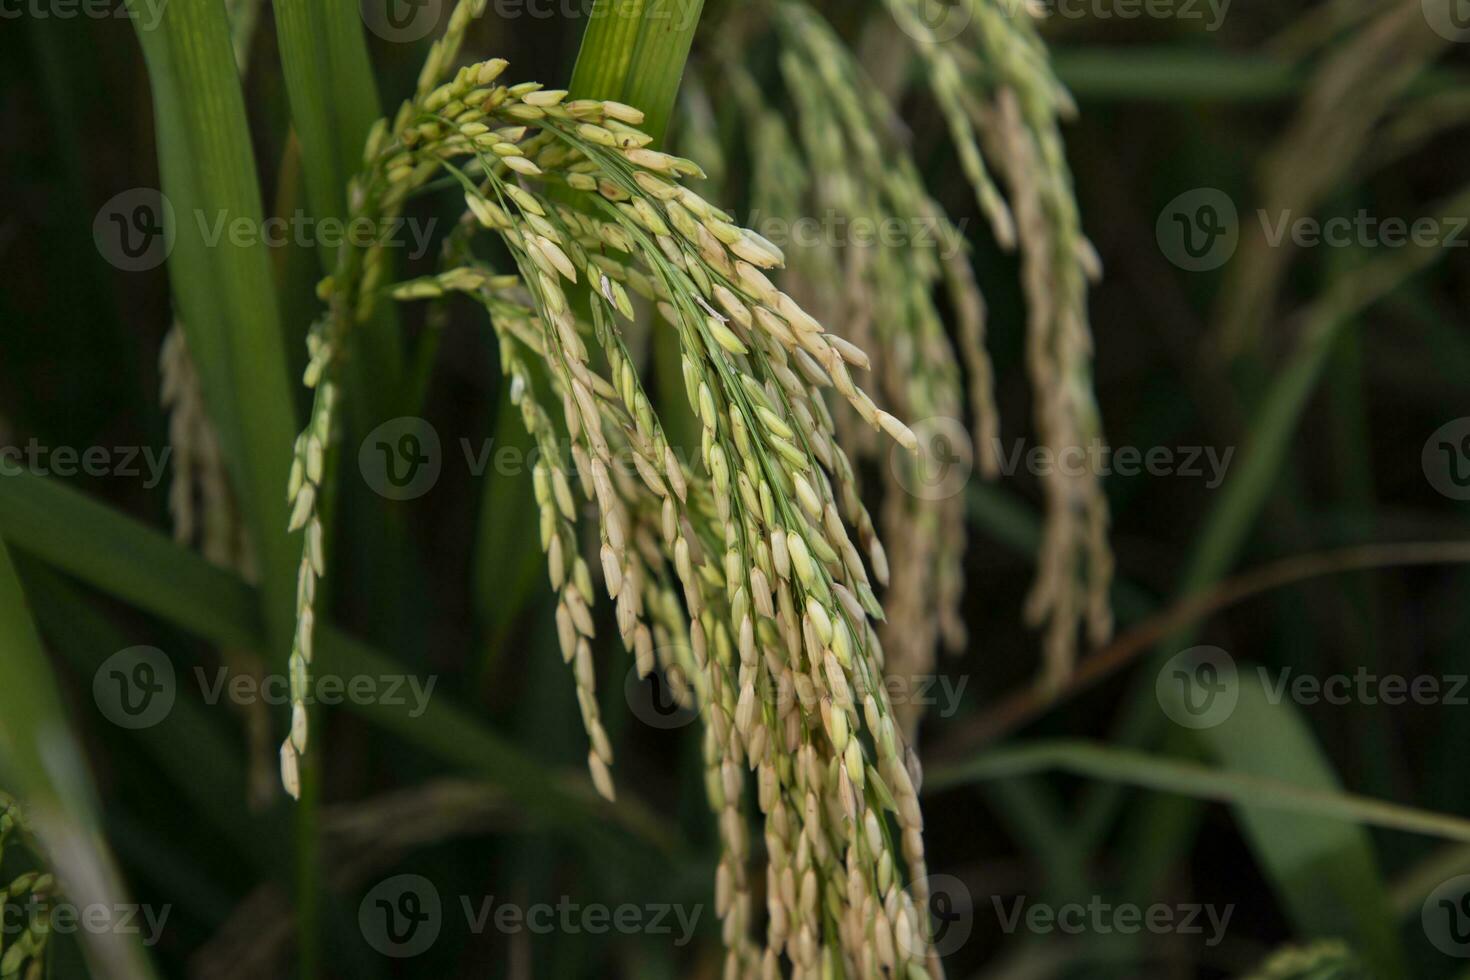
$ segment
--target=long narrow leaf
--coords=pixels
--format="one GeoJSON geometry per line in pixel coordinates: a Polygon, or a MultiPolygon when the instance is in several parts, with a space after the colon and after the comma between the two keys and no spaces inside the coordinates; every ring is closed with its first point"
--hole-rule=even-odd
{"type": "MultiPolygon", "coordinates": [[[[220,644],[255,650],[264,649],[266,636],[255,610],[255,593],[249,586],[168,539],[54,481],[25,473],[0,479],[0,531],[20,549],[97,587],[220,644]]],[[[584,836],[604,837],[602,825],[622,826],[623,835],[664,846],[670,844],[632,800],[621,801],[616,809],[600,805],[585,777],[563,779],[439,696],[431,696],[421,715],[413,715],[414,704],[364,705],[348,698],[347,708],[457,766],[468,766],[535,813],[584,836]]],[[[316,662],[320,673],[349,677],[406,677],[403,666],[330,626],[321,627],[316,662]]]]}
{"type": "MultiPolygon", "coordinates": [[[[1403,960],[1390,900],[1378,870],[1371,840],[1363,827],[1303,811],[1287,812],[1268,806],[1257,806],[1241,801],[1235,813],[1258,862],[1302,936],[1349,939],[1381,976],[1403,975],[1403,960]]],[[[1223,724],[1194,733],[1209,755],[1234,774],[1276,780],[1324,794],[1340,793],[1340,783],[1303,719],[1290,703],[1271,704],[1254,673],[1240,675],[1239,699],[1231,716],[1223,724]]],[[[1427,814],[1414,818],[1406,812],[1398,814],[1408,820],[1422,820],[1425,831],[1438,826],[1458,840],[1465,840],[1470,821],[1427,814]]],[[[1392,811],[1379,811],[1394,819],[1392,811]]]]}
{"type": "MultiPolygon", "coordinates": [[[[70,729],[8,548],[0,536],[0,643],[5,655],[0,657],[0,776],[29,807],[29,818],[68,898],[79,909],[98,904],[116,910],[123,894],[114,864],[101,835],[97,809],[81,747],[70,729]]],[[[121,929],[86,929],[80,933],[93,976],[131,980],[152,976],[152,970],[139,944],[121,929]]]]}
{"type": "Polygon", "coordinates": [[[1132,785],[1203,800],[1211,800],[1293,814],[1404,831],[1458,841],[1470,841],[1470,820],[1363,797],[1316,785],[1208,767],[1128,749],[1119,749],[1079,740],[1036,743],[1022,747],[993,750],[970,762],[927,773],[924,791],[930,794],[967,783],[1051,771],[1066,772],[1089,778],[1132,785]]]}
{"type": "Polygon", "coordinates": [[[286,488],[291,446],[296,430],[284,343],[269,259],[259,234],[240,240],[214,232],[239,221],[257,230],[263,228],[262,206],[243,101],[224,6],[204,0],[178,0],[164,6],[155,29],[142,27],[152,20],[133,10],[152,85],[163,190],[177,216],[177,234],[169,260],[171,287],[199,369],[210,412],[225,449],[262,570],[267,618],[277,650],[284,650],[293,627],[293,595],[297,550],[287,536],[286,488]]]}

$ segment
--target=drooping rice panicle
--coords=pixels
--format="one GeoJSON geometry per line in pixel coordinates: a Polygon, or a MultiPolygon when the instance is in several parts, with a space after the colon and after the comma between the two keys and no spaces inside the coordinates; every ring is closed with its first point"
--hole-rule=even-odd
{"type": "MultiPolygon", "coordinates": [[[[908,418],[958,420],[964,416],[964,383],[937,304],[944,289],[963,322],[968,351],[983,468],[993,471],[995,422],[988,361],[983,349],[984,305],[968,267],[962,236],[930,198],[902,141],[894,112],[825,22],[803,4],[784,4],[776,10],[786,99],[794,105],[801,145],[790,137],[782,113],[768,106],[754,81],[737,67],[730,73],[754,151],[753,200],[762,213],[781,215],[815,213],[881,228],[904,227],[909,237],[904,243],[867,246],[839,235],[833,222],[823,223],[830,235],[793,249],[789,279],[825,320],[848,323],[847,338],[863,349],[881,353],[872,367],[887,401],[908,418]]],[[[888,542],[887,568],[880,569],[888,617],[881,629],[890,677],[909,679],[932,672],[938,646],[962,647],[966,633],[959,613],[965,541],[964,497],[958,493],[901,492],[896,486],[886,495],[882,515],[883,539],[888,542]]],[[[844,441],[887,468],[886,447],[843,424],[850,416],[838,413],[844,441]]],[[[921,488],[925,460],[897,460],[910,490],[921,488]]],[[[895,706],[910,736],[922,712],[914,698],[895,706]]]]}
{"type": "Polygon", "coordinates": [[[169,443],[172,450],[173,476],[168,499],[176,540],[192,544],[197,538],[202,554],[215,565],[236,571],[247,581],[256,581],[254,556],[221,453],[218,436],[208,416],[197,371],[190,356],[183,329],[176,323],[167,334],[160,351],[161,404],[169,413],[169,443]]]}
{"type": "MultiPolygon", "coordinates": [[[[934,32],[922,10],[925,0],[884,0],[885,6],[907,36],[916,42],[914,46],[924,64],[929,87],[943,115],[964,172],[999,244],[1007,250],[1015,246],[1016,234],[1014,218],[986,166],[974,120],[967,106],[968,86],[957,51],[934,32]]],[[[1020,4],[1011,3],[1012,16],[1026,16],[1015,9],[1020,4]]]]}
{"type": "MultiPolygon", "coordinates": [[[[257,574],[254,552],[226,467],[215,428],[208,416],[201,385],[181,324],[175,323],[166,336],[160,351],[161,403],[169,414],[169,439],[172,479],[168,496],[176,540],[188,545],[197,544],[204,557],[218,567],[237,573],[245,582],[256,582],[257,574]]],[[[249,745],[248,800],[257,808],[267,807],[275,791],[270,706],[261,701],[236,706],[245,721],[249,745]]],[[[265,671],[257,652],[223,647],[221,659],[237,671],[260,679],[265,671]]]]}
{"type": "MultiPolygon", "coordinates": [[[[1036,427],[1042,442],[1054,451],[1101,442],[1102,429],[1091,380],[1092,346],[1087,307],[1088,280],[1100,274],[1098,258],[1083,234],[1058,123],[1075,111],[1069,95],[1053,74],[1028,6],[989,0],[963,0],[970,25],[952,38],[935,36],[919,13],[919,0],[885,0],[927,68],[930,85],[968,170],[975,177],[977,133],[993,166],[1008,187],[1015,233],[985,200],[988,188],[976,185],[1000,243],[1019,242],[1028,310],[1027,364],[1036,396],[1036,427]]],[[[1044,684],[1055,685],[1071,673],[1079,626],[1085,623],[1091,643],[1104,641],[1113,628],[1108,596],[1113,562],[1107,541],[1108,513],[1098,474],[1085,467],[1070,473],[1054,466],[1042,479],[1047,509],[1037,579],[1027,603],[1027,619],[1046,628],[1044,684]]]]}
{"type": "MultiPolygon", "coordinates": [[[[688,667],[705,724],[706,785],[724,849],[715,887],[733,976],[776,970],[783,955],[806,977],[840,963],[851,972],[934,972],[922,916],[925,867],[913,759],[882,682],[883,655],[873,622],[882,615],[851,526],[875,568],[885,562],[822,393],[833,388],[869,426],[913,448],[913,432],[875,405],[850,374],[867,356],[827,331],[766,276],[783,260],[781,252],[681,183],[700,169],[686,159],[652,150],[636,109],[610,102],[566,101],[565,92],[497,84],[503,61],[461,68],[452,80],[421,92],[369,140],[365,173],[354,182],[353,209],[375,216],[391,212],[411,192],[445,170],[461,184],[472,221],[497,236],[516,262],[518,288],[470,264],[390,289],[395,298],[431,297],[447,289],[476,293],[491,313],[522,416],[540,444],[556,421],[537,402],[526,356],[539,358],[557,396],[578,482],[596,511],[603,587],[617,604],[618,629],[644,671],[654,667],[656,634],[685,644],[689,652],[663,656],[688,667]],[[636,316],[633,294],[650,302],[679,338],[687,395],[703,429],[698,465],[684,466],[669,445],[622,340],[620,322],[636,316]],[[754,942],[749,833],[742,803],[746,771],[755,771],[769,854],[768,937],[763,951],[754,942]],[[586,318],[574,311],[572,288],[586,286],[586,318]],[[611,465],[620,451],[634,462],[632,476],[611,465]]],[[[591,697],[590,573],[568,532],[577,513],[560,451],[548,453],[536,480],[548,560],[592,747],[588,764],[599,791],[612,796],[608,748],[591,697]]],[[[312,528],[336,394],[328,372],[352,324],[384,289],[372,252],[345,257],[324,292],[331,306],[311,345],[320,408],[298,446],[296,525],[312,528]]],[[[309,545],[303,567],[305,625],[324,555],[309,545]]],[[[304,748],[292,733],[282,758],[304,748]]]]}

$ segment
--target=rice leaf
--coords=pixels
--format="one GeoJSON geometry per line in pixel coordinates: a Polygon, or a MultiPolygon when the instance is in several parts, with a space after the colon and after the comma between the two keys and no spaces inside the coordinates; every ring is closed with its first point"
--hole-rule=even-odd
{"type": "Polygon", "coordinates": [[[569,90],[577,97],[611,99],[640,108],[646,116],[641,128],[653,138],[653,147],[661,145],[676,102],[687,60],[703,9],[703,0],[597,0],[584,38],[569,90]]]}
{"type": "MultiPolygon", "coordinates": [[[[1348,939],[1380,976],[1404,976],[1404,964],[1392,907],[1378,869],[1372,842],[1362,824],[1390,827],[1402,816],[1398,829],[1420,828],[1464,841],[1470,820],[1393,808],[1379,811],[1386,804],[1364,805],[1354,823],[1301,811],[1294,812],[1237,801],[1236,817],[1259,865],[1270,881],[1300,937],[1348,939]]],[[[1221,725],[1194,733],[1206,752],[1232,773],[1279,781],[1317,793],[1340,793],[1340,782],[1302,717],[1290,703],[1271,704],[1254,672],[1240,674],[1240,697],[1232,716],[1221,725]]]]}
{"type": "Polygon", "coordinates": [[[1312,773],[1310,767],[1283,767],[1275,774],[1229,770],[1081,740],[1054,740],[991,750],[968,762],[927,773],[924,791],[929,794],[969,783],[1053,771],[1145,788],[1201,800],[1211,800],[1323,822],[1338,822],[1404,831],[1455,841],[1470,841],[1470,820],[1346,793],[1312,773]]]}
{"type": "MultiPolygon", "coordinates": [[[[309,206],[314,218],[344,220],[348,217],[348,179],[361,169],[363,149],[369,129],[382,113],[364,36],[362,16],[354,0],[282,0],[274,4],[281,60],[295,134],[299,138],[309,206]]],[[[353,398],[356,422],[364,432],[393,413],[389,409],[401,393],[404,369],[396,318],[386,303],[355,337],[353,398]]],[[[336,250],[316,243],[323,271],[330,274],[336,263],[336,250]]]]}
{"type": "MultiPolygon", "coordinates": [[[[162,535],[52,480],[19,473],[0,480],[0,531],[13,545],[99,589],[218,643],[253,650],[267,649],[253,588],[162,535]]],[[[666,848],[674,846],[631,799],[621,801],[616,811],[597,805],[588,781],[557,775],[436,693],[420,716],[410,715],[411,704],[365,705],[348,698],[347,709],[454,765],[465,767],[505,790],[534,814],[587,839],[640,840],[666,848]]],[[[394,660],[326,625],[320,629],[317,665],[323,675],[407,677],[405,669],[394,660]]]]}
{"type": "Polygon", "coordinates": [[[213,241],[211,229],[221,220],[262,228],[262,207],[251,141],[224,7],[199,0],[166,4],[155,29],[142,28],[149,20],[133,9],[153,94],[162,189],[176,213],[176,238],[169,260],[170,284],[203,384],[210,415],[216,425],[258,557],[273,649],[286,650],[293,628],[296,551],[287,534],[286,489],[291,447],[296,430],[283,336],[269,259],[259,235],[233,242],[228,235],[213,241]]]}
{"type": "MultiPolygon", "coordinates": [[[[115,909],[124,895],[113,860],[101,835],[98,811],[83,752],[63,712],[60,697],[6,543],[0,537],[0,645],[6,653],[0,659],[0,777],[25,803],[29,820],[69,901],[82,908],[98,902],[115,909]]],[[[155,975],[141,945],[121,929],[82,929],[80,937],[93,975],[129,980],[155,975]]]]}

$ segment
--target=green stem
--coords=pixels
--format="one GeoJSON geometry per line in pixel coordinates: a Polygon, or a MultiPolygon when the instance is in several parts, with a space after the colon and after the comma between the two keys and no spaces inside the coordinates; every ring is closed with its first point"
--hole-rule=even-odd
{"type": "Polygon", "coordinates": [[[1054,741],[989,752],[969,763],[929,773],[926,788],[927,794],[974,782],[1004,779],[1050,771],[1064,772],[1086,778],[1117,782],[1192,798],[1336,819],[1352,823],[1432,836],[1454,841],[1470,841],[1470,820],[1345,793],[1311,788],[1276,779],[1265,778],[1082,741],[1054,741]]]}

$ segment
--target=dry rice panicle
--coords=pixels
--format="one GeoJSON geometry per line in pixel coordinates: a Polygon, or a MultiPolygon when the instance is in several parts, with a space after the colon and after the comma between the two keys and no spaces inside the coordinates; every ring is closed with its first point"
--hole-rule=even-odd
{"type": "MultiPolygon", "coordinates": [[[[237,573],[245,582],[256,582],[257,573],[254,550],[221,453],[218,435],[208,415],[201,383],[187,344],[184,328],[177,321],[166,335],[160,351],[161,403],[168,411],[172,472],[169,496],[175,539],[186,545],[197,544],[205,558],[213,564],[237,573]]],[[[270,709],[263,701],[238,706],[245,723],[249,742],[248,799],[255,808],[267,806],[277,790],[274,772],[270,709]]],[[[241,649],[223,648],[220,656],[233,670],[260,678],[265,670],[258,653],[241,649]]]]}
{"type": "Polygon", "coordinates": [[[590,743],[589,768],[599,792],[612,797],[611,750],[597,714],[591,658],[593,570],[581,556],[576,533],[583,515],[596,515],[597,578],[615,605],[618,630],[644,673],[658,665],[682,667],[703,719],[707,790],[724,851],[716,876],[716,905],[723,922],[728,976],[829,975],[837,968],[859,975],[939,976],[927,936],[925,863],[915,761],[882,681],[884,655],[874,624],[883,616],[866,569],[886,564],[823,393],[832,388],[871,429],[913,449],[916,437],[900,420],[878,408],[852,377],[867,355],[830,332],[769,280],[783,253],[683,184],[702,172],[690,160],[652,150],[637,109],[499,81],[507,65],[498,59],[448,71],[465,24],[485,6],[478,0],[457,7],[446,38],[436,43],[414,99],[374,129],[349,196],[354,214],[376,218],[396,214],[408,194],[446,172],[461,184],[469,211],[455,238],[489,230],[510,250],[517,273],[500,276],[451,242],[449,268],[436,276],[390,286],[381,251],[344,249],[336,273],[321,287],[329,312],[312,330],[307,382],[317,390],[311,422],[298,441],[292,481],[293,527],[305,530],[297,642],[292,654],[293,728],[282,749],[283,777],[290,788],[307,738],[304,708],[316,582],[325,569],[319,508],[339,391],[336,369],[342,347],[382,293],[403,300],[466,292],[488,308],[515,403],[544,452],[534,477],[563,653],[572,665],[590,743]],[[698,466],[687,466],[673,453],[623,342],[621,323],[635,318],[635,295],[650,304],[680,339],[684,387],[702,428],[698,466]],[[764,942],[758,941],[746,783],[754,782],[766,849],[764,942]],[[579,316],[570,289],[586,286],[587,312],[579,316]],[[557,444],[570,438],[569,460],[557,444]]]}
{"type": "MultiPolygon", "coordinates": [[[[1056,122],[1071,109],[1029,21],[986,1],[965,0],[975,28],[950,39],[934,38],[915,0],[886,0],[887,7],[911,39],[981,208],[1002,247],[1020,246],[1029,314],[1027,360],[1037,397],[1037,430],[1048,446],[1086,445],[1101,432],[1092,390],[1086,304],[1087,274],[1097,264],[1080,230],[1056,122]],[[991,168],[1010,187],[1009,201],[999,191],[991,168]]],[[[751,198],[758,212],[786,216],[816,211],[882,227],[906,227],[941,246],[965,240],[925,190],[892,99],[815,9],[801,0],[788,0],[772,7],[784,92],[773,106],[733,53],[721,67],[740,106],[752,161],[751,198]],[[786,127],[786,104],[792,106],[799,140],[786,127]]],[[[992,368],[985,348],[986,308],[964,247],[924,247],[916,240],[897,247],[863,248],[846,241],[804,242],[792,254],[793,287],[826,322],[844,322],[848,339],[879,355],[874,370],[886,402],[910,419],[962,419],[966,385],[957,365],[965,365],[976,462],[987,477],[999,474],[999,433],[992,368]],[[957,325],[951,345],[937,303],[943,293],[957,325]]],[[[883,633],[890,675],[904,677],[931,672],[937,647],[959,648],[966,640],[961,610],[966,506],[961,493],[886,493],[880,523],[889,548],[883,633]]],[[[1106,505],[1094,474],[1046,477],[1047,516],[1039,575],[1028,604],[1028,618],[1046,627],[1044,680],[1058,684],[1072,668],[1080,623],[1099,642],[1112,628],[1106,597],[1111,574],[1106,505]]],[[[845,444],[882,463],[885,447],[845,424],[848,414],[837,413],[845,444]]],[[[921,710],[915,705],[898,706],[911,735],[921,710]]],[[[947,430],[926,431],[938,452],[947,430]]],[[[911,472],[910,489],[937,471],[911,472]]]]}
{"type": "MultiPolygon", "coordinates": [[[[1070,97],[1052,72],[1029,5],[1018,6],[997,0],[963,0],[970,26],[949,40],[934,36],[919,13],[922,0],[884,0],[926,65],[928,80],[1000,244],[1018,242],[1028,311],[1027,361],[1036,400],[1035,419],[1040,441],[1055,450],[1089,445],[1103,436],[1092,383],[1092,345],[1087,306],[1088,279],[1100,276],[1100,261],[1082,232],[1059,123],[1076,111],[1070,97]],[[1010,191],[1009,210],[999,206],[981,160],[987,157],[1010,191]]],[[[1046,518],[1037,580],[1027,603],[1027,619],[1046,628],[1044,684],[1057,685],[1071,673],[1081,625],[1093,644],[1104,642],[1113,628],[1108,596],[1114,561],[1107,541],[1108,511],[1098,475],[1090,470],[1068,473],[1055,468],[1041,479],[1046,499],[1046,518]]]]}

